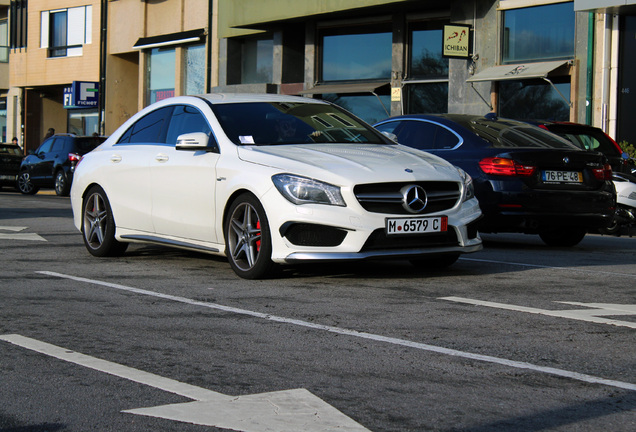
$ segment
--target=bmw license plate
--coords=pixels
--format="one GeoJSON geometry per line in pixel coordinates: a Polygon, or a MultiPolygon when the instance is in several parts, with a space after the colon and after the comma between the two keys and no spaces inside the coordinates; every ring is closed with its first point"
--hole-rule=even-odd
{"type": "Polygon", "coordinates": [[[440,216],[438,217],[416,218],[386,218],[386,227],[385,227],[387,235],[418,234],[431,233],[446,232],[448,229],[448,220],[447,216],[440,216]]]}
{"type": "Polygon", "coordinates": [[[543,175],[542,177],[544,182],[561,183],[583,183],[583,177],[582,172],[560,171],[547,170],[543,171],[543,175]]]}

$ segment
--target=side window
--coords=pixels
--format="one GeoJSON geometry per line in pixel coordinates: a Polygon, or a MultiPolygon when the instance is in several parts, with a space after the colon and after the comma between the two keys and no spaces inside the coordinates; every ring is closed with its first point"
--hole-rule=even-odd
{"type": "Polygon", "coordinates": [[[435,137],[435,149],[451,149],[455,147],[459,142],[458,137],[450,131],[443,127],[440,126],[436,127],[437,131],[435,137]]]}
{"type": "Polygon", "coordinates": [[[429,150],[435,148],[435,136],[437,127],[432,123],[420,121],[409,121],[404,123],[404,125],[397,133],[399,143],[421,150],[429,150]]]}
{"type": "Polygon", "coordinates": [[[384,132],[396,134],[395,130],[400,123],[398,122],[389,122],[378,126],[375,128],[381,132],[384,132]]]}
{"type": "Polygon", "coordinates": [[[61,152],[64,150],[64,146],[65,140],[61,138],[56,138],[51,148],[51,152],[61,152]]]}
{"type": "Polygon", "coordinates": [[[36,154],[42,154],[50,152],[51,150],[52,145],[54,141],[54,138],[53,138],[46,141],[37,149],[36,154]]]}
{"type": "Polygon", "coordinates": [[[119,140],[117,144],[126,143],[157,143],[164,144],[166,140],[167,127],[170,116],[174,109],[173,105],[155,110],[149,113],[140,119],[129,128],[119,140]]]}
{"type": "Polygon", "coordinates": [[[206,133],[209,137],[211,134],[211,129],[203,114],[196,108],[191,106],[181,105],[175,107],[169,125],[166,140],[167,144],[176,145],[177,137],[180,135],[188,133],[201,132],[206,133]]]}

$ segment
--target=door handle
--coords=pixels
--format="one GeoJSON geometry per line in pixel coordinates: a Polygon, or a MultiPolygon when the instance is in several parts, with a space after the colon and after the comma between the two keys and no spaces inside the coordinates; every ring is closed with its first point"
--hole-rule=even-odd
{"type": "Polygon", "coordinates": [[[111,162],[117,163],[121,162],[122,158],[121,155],[120,155],[115,154],[110,157],[111,162]]]}
{"type": "Polygon", "coordinates": [[[155,156],[155,160],[159,162],[167,162],[169,159],[168,155],[164,154],[158,154],[155,156]]]}

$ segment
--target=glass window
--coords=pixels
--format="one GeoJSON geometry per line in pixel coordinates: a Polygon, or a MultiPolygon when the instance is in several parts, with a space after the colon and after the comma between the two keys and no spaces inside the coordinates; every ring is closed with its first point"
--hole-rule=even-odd
{"type": "Polygon", "coordinates": [[[67,13],[65,9],[64,11],[50,12],[49,54],[50,57],[59,57],[67,55],[67,13]]]}
{"type": "Polygon", "coordinates": [[[241,84],[264,83],[271,83],[273,79],[273,39],[269,38],[266,39],[261,38],[257,39],[245,39],[241,48],[241,84]]]}
{"type": "Polygon", "coordinates": [[[438,82],[436,83],[427,83],[409,84],[404,86],[404,95],[406,103],[406,113],[428,114],[439,113],[446,113],[448,110],[448,82],[438,82]]]}
{"type": "Polygon", "coordinates": [[[148,103],[150,104],[171,97],[175,96],[175,85],[176,67],[175,48],[155,48],[150,51],[148,58],[148,69],[149,73],[148,88],[148,103]]]}
{"type": "Polygon", "coordinates": [[[190,45],[185,48],[185,94],[188,95],[201,94],[205,93],[205,65],[206,59],[205,46],[203,43],[198,45],[190,45]]]}
{"type": "Polygon", "coordinates": [[[0,142],[8,142],[7,135],[7,98],[0,98],[0,142]]]}
{"type": "Polygon", "coordinates": [[[442,57],[443,32],[441,23],[429,23],[417,25],[419,27],[427,27],[422,29],[416,29],[411,32],[411,42],[409,60],[409,78],[425,79],[444,78],[448,78],[449,59],[442,57]]]}
{"type": "Polygon", "coordinates": [[[36,154],[42,154],[47,153],[51,151],[51,148],[55,138],[52,138],[47,140],[36,150],[36,154]]]}
{"type": "Polygon", "coordinates": [[[502,63],[515,63],[529,61],[560,59],[566,59],[574,57],[575,28],[575,15],[573,2],[567,2],[526,8],[506,10],[503,13],[503,36],[502,63]]]}
{"type": "Polygon", "coordinates": [[[357,116],[368,123],[373,124],[388,117],[391,104],[390,95],[379,95],[379,97],[371,94],[359,95],[337,94],[323,94],[322,99],[332,102],[357,116]]]}
{"type": "Polygon", "coordinates": [[[98,109],[70,109],[68,112],[68,131],[77,135],[91,135],[99,132],[98,109]]]}
{"type": "Polygon", "coordinates": [[[409,78],[404,83],[405,113],[444,113],[448,111],[448,88],[449,60],[442,55],[443,30],[444,21],[413,22],[410,26],[410,42],[408,68],[407,73],[409,78]]]}
{"type": "Polygon", "coordinates": [[[9,47],[8,32],[8,28],[9,28],[7,19],[0,19],[0,62],[4,63],[8,62],[9,58],[9,47]]]}
{"type": "MultiPolygon", "coordinates": [[[[513,81],[500,81],[499,86],[499,106],[498,110],[501,117],[524,120],[529,119],[540,119],[545,120],[568,121],[570,116],[570,109],[568,104],[550,84],[544,81],[524,80],[515,80],[513,81]]],[[[570,82],[558,82],[553,80],[555,86],[566,99],[570,101],[570,82]]]]}
{"type": "Polygon", "coordinates": [[[296,103],[256,102],[252,103],[214,104],[212,108],[226,135],[231,141],[238,145],[306,144],[319,143],[358,143],[385,144],[389,141],[355,117],[333,105],[318,103],[296,103]]]}
{"type": "Polygon", "coordinates": [[[424,150],[451,149],[458,145],[460,140],[456,135],[440,125],[427,121],[422,121],[415,120],[411,121],[396,122],[383,125],[378,130],[394,133],[398,137],[398,142],[413,148],[424,150]]]}
{"type": "Polygon", "coordinates": [[[211,129],[202,113],[196,108],[189,106],[176,106],[171,117],[170,123],[167,134],[166,143],[176,145],[178,135],[197,132],[202,132],[210,135],[211,129]]]}
{"type": "Polygon", "coordinates": [[[148,143],[153,144],[166,142],[166,125],[175,107],[169,106],[151,112],[140,119],[129,128],[120,139],[117,143],[148,143]]]}
{"type": "Polygon", "coordinates": [[[390,80],[392,65],[392,35],[391,31],[367,33],[323,35],[322,40],[322,59],[321,64],[322,70],[321,81],[376,79],[384,78],[390,80]]]}

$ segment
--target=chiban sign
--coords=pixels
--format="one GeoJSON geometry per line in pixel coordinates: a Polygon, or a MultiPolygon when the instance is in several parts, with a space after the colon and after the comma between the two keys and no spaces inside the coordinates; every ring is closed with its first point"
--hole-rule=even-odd
{"type": "Polygon", "coordinates": [[[468,58],[471,54],[470,52],[471,26],[467,25],[460,25],[452,24],[450,25],[445,25],[443,29],[443,40],[442,53],[444,57],[449,57],[468,58]]]}

